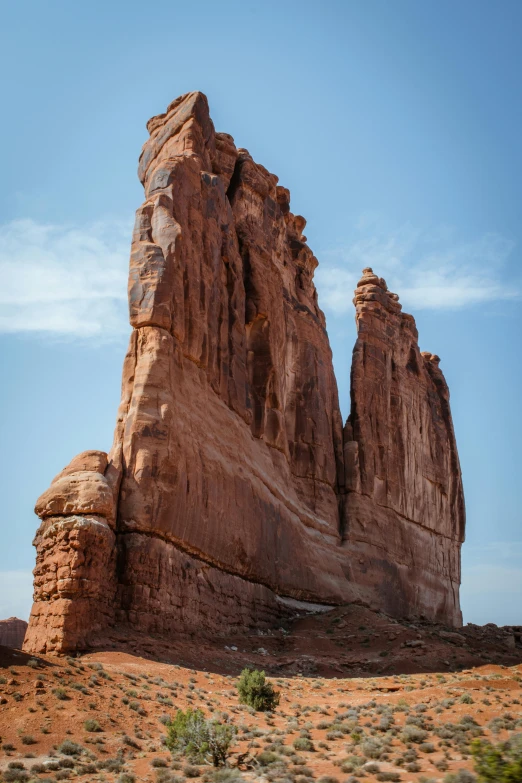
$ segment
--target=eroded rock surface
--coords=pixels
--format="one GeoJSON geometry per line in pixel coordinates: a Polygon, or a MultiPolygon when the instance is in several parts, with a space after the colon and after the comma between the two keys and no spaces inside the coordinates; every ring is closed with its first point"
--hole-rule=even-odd
{"type": "Polygon", "coordinates": [[[53,481],[50,487],[37,501],[35,510],[42,520],[34,541],[37,552],[37,560],[34,572],[34,601],[24,646],[28,651],[49,652],[87,647],[90,640],[114,620],[115,612],[117,546],[115,533],[116,491],[113,468],[107,466],[107,456],[104,452],[91,452],[80,453],[53,481]]]}
{"type": "Polygon", "coordinates": [[[42,523],[36,538],[35,602],[25,647],[32,650],[84,647],[104,627],[119,623],[147,632],[210,631],[275,624],[285,611],[285,599],[336,605],[357,601],[407,616],[425,615],[458,624],[459,547],[464,530],[462,489],[445,383],[435,360],[419,354],[413,318],[404,315],[383,282],[368,272],[355,293],[359,336],[354,355],[351,415],[343,432],[329,342],[313,279],[317,262],[304,237],[305,219],[290,212],[290,193],[227,134],[215,133],[205,96],[196,92],[181,97],[148,123],[149,137],[140,156],[139,172],[146,200],[137,212],[130,259],[129,302],[132,333],[123,371],[122,396],[111,453],[87,452],[74,459],[36,503],[42,523]],[[400,438],[395,442],[389,434],[399,427],[400,438]],[[409,369],[411,351],[417,365],[409,369]]]}
{"type": "Polygon", "coordinates": [[[358,336],[353,355],[351,378],[351,413],[344,429],[346,493],[343,505],[343,543],[350,551],[351,577],[357,582],[381,593],[383,608],[393,615],[406,616],[411,613],[457,625],[461,624],[459,597],[460,573],[460,544],[464,538],[465,515],[461,473],[449,405],[449,390],[439,366],[439,357],[419,350],[415,322],[412,316],[402,312],[397,295],[388,291],[385,281],[367,268],[354,293],[358,336]]]}
{"type": "Polygon", "coordinates": [[[26,631],[28,624],[27,622],[16,617],[11,617],[0,621],[0,645],[3,646],[17,649],[21,649],[23,644],[26,631]]]}

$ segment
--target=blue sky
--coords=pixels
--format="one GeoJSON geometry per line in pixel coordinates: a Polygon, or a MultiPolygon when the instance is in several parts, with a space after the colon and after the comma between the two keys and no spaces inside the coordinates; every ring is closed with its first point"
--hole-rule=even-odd
{"type": "Polygon", "coordinates": [[[461,595],[465,622],[522,624],[522,535],[520,499],[522,272],[522,126],[522,5],[519,1],[373,0],[184,2],[157,0],[151,7],[131,0],[81,3],[18,0],[3,7],[0,46],[4,119],[0,126],[3,183],[0,189],[0,342],[2,354],[2,546],[0,550],[0,617],[28,615],[31,600],[32,538],[38,524],[32,506],[55,474],[80,450],[110,447],[119,396],[121,366],[127,340],[126,271],[133,213],[143,199],[135,171],[148,117],[161,112],[178,95],[197,88],[207,94],[216,128],[230,133],[292,191],[292,210],[308,218],[306,235],[320,262],[316,280],[331,339],[343,413],[348,414],[351,352],[355,336],[351,291],[363,266],[372,265],[417,319],[421,349],[438,353],[448,381],[463,472],[468,516],[461,595]]]}

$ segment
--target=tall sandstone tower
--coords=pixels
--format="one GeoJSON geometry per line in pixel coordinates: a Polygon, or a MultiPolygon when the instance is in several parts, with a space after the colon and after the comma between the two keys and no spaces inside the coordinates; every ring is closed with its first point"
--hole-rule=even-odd
{"type": "Polygon", "coordinates": [[[122,395],[111,452],[87,451],[74,458],[36,503],[41,523],[34,542],[37,550],[33,607],[25,642],[27,652],[58,652],[89,647],[114,626],[167,635],[185,631],[217,633],[235,628],[274,625],[298,601],[335,605],[357,601],[395,616],[428,618],[459,626],[460,547],[464,536],[464,504],[460,470],[449,405],[449,393],[436,356],[419,352],[415,322],[372,269],[365,269],[354,296],[358,334],[353,356],[350,415],[343,429],[328,337],[312,277],[318,264],[303,235],[306,220],[291,213],[289,192],[228,135],[214,131],[205,96],[198,92],[183,95],[147,124],[150,135],[140,156],[139,173],[146,197],[137,214],[132,243],[128,292],[132,332],[123,370],[122,395]]]}

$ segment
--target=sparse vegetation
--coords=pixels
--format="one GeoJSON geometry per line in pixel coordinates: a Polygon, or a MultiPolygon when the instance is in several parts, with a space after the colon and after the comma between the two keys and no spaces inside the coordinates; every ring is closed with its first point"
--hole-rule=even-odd
{"type": "Polygon", "coordinates": [[[67,739],[60,744],[58,748],[58,752],[65,755],[70,756],[79,756],[83,751],[82,747],[78,744],[72,741],[67,739]]]}
{"type": "Polygon", "coordinates": [[[200,709],[193,709],[189,707],[186,711],[178,710],[176,717],[168,725],[166,744],[171,751],[180,752],[189,759],[203,762],[209,760],[217,767],[224,765],[228,757],[230,748],[235,734],[235,727],[227,723],[222,723],[216,720],[207,720],[200,709]]]}
{"type": "Polygon", "coordinates": [[[258,711],[270,711],[274,709],[278,706],[280,699],[280,694],[275,691],[271,683],[266,681],[265,672],[254,669],[245,668],[242,672],[237,686],[240,702],[249,706],[258,711]]]}
{"type": "Polygon", "coordinates": [[[480,783],[517,783],[522,780],[522,734],[512,735],[509,740],[495,745],[484,740],[476,739],[471,743],[471,751],[480,783]]]}
{"type": "Polygon", "coordinates": [[[84,727],[87,732],[100,732],[103,730],[102,729],[98,721],[94,719],[89,719],[84,722],[84,727]]]}

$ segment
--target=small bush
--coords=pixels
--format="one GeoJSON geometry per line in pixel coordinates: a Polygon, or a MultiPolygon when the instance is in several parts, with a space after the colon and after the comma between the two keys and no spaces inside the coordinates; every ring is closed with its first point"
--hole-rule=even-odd
{"type": "Polygon", "coordinates": [[[232,725],[213,720],[206,720],[202,710],[189,708],[185,711],[179,710],[174,720],[169,723],[166,744],[171,751],[177,751],[183,753],[189,758],[199,761],[205,761],[209,759],[215,767],[223,766],[226,762],[235,733],[235,729],[232,725]]]}
{"type": "Polygon", "coordinates": [[[80,774],[95,774],[97,773],[97,769],[96,765],[92,763],[88,763],[88,764],[83,765],[81,769],[80,774]]]}
{"type": "Polygon", "coordinates": [[[273,763],[278,761],[281,757],[273,751],[264,751],[256,756],[256,760],[261,766],[265,767],[273,763]]]}
{"type": "Polygon", "coordinates": [[[411,742],[420,744],[427,738],[428,734],[425,730],[421,729],[414,725],[405,725],[402,734],[402,741],[405,743],[411,742]]]}
{"type": "Polygon", "coordinates": [[[24,783],[29,780],[29,774],[26,770],[13,769],[9,769],[3,772],[3,780],[6,783],[24,783]]]}
{"type": "Polygon", "coordinates": [[[314,747],[313,743],[310,738],[304,737],[300,737],[293,741],[293,745],[296,750],[303,751],[314,751],[314,747]]]}
{"type": "Polygon", "coordinates": [[[53,693],[59,701],[60,700],[68,700],[69,698],[66,691],[64,687],[60,687],[53,689],[53,693]]]}
{"type": "Polygon", "coordinates": [[[22,744],[27,745],[32,745],[37,744],[37,740],[31,735],[27,734],[28,735],[23,735],[21,736],[21,740],[22,744]]]}
{"type": "Polygon", "coordinates": [[[476,783],[477,779],[471,772],[465,769],[461,769],[454,773],[449,774],[444,777],[444,783],[476,783]]]}
{"type": "Polygon", "coordinates": [[[110,772],[120,772],[123,766],[123,762],[121,758],[108,758],[110,759],[102,760],[97,762],[97,766],[99,770],[106,770],[110,772]]]}
{"type": "Polygon", "coordinates": [[[190,765],[186,765],[183,769],[183,771],[184,775],[188,778],[196,778],[200,776],[201,774],[201,770],[196,766],[190,765]]]}
{"type": "Polygon", "coordinates": [[[474,761],[475,769],[481,782],[494,783],[514,783],[522,778],[522,735],[518,734],[511,737],[508,741],[495,745],[488,742],[476,739],[471,742],[471,751],[474,761]]]}
{"type": "Polygon", "coordinates": [[[254,669],[245,668],[242,672],[237,687],[239,694],[240,703],[246,704],[257,711],[269,711],[278,706],[280,698],[280,694],[274,690],[272,684],[266,681],[265,672],[254,669]]]}
{"type": "Polygon", "coordinates": [[[84,727],[87,732],[100,732],[103,730],[102,729],[98,721],[94,719],[89,719],[84,722],[84,727]]]}
{"type": "Polygon", "coordinates": [[[69,756],[77,756],[81,754],[83,750],[81,746],[74,742],[70,740],[65,740],[57,749],[59,753],[69,756]]]}

